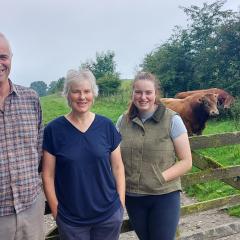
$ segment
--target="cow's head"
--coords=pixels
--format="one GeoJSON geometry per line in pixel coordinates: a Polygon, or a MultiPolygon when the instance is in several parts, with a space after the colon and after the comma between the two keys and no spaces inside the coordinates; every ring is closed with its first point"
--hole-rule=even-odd
{"type": "Polygon", "coordinates": [[[217,107],[218,98],[218,94],[214,94],[208,93],[210,94],[206,94],[201,97],[200,100],[202,103],[206,112],[210,115],[208,116],[215,116],[219,115],[219,111],[217,107]]]}

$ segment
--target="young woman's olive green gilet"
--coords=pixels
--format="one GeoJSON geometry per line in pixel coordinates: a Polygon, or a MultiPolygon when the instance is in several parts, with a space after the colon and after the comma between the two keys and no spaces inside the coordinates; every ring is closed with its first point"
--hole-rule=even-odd
{"type": "Polygon", "coordinates": [[[162,174],[163,171],[175,164],[176,160],[173,143],[170,137],[171,123],[171,119],[176,113],[169,109],[165,108],[165,105],[160,104],[152,117],[143,123],[139,118],[136,109],[132,114],[129,119],[124,114],[120,124],[119,129],[122,136],[121,149],[122,158],[125,166],[126,182],[126,192],[131,193],[157,195],[173,192],[177,190],[181,190],[180,178],[168,182],[164,181],[162,174]]]}

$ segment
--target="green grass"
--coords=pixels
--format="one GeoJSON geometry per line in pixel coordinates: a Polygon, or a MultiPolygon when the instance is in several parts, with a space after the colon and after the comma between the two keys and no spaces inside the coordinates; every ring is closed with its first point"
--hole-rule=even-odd
{"type": "MultiPolygon", "coordinates": [[[[127,109],[127,107],[129,99],[129,93],[119,95],[115,96],[101,97],[97,97],[93,106],[92,107],[91,111],[95,112],[95,113],[103,115],[111,119],[115,123],[120,115],[127,109]]],[[[43,118],[44,124],[45,124],[59,116],[64,115],[70,111],[69,106],[68,108],[67,101],[59,94],[52,94],[54,95],[45,96],[40,98],[41,103],[43,112],[43,118]]]]}
{"type": "Polygon", "coordinates": [[[123,81],[122,79],[121,85],[121,89],[126,90],[124,91],[129,91],[131,89],[131,85],[132,81],[131,79],[124,79],[123,81]]]}
{"type": "Polygon", "coordinates": [[[212,121],[208,121],[207,123],[207,127],[204,130],[203,134],[205,135],[209,134],[218,133],[230,132],[237,131],[237,130],[233,121],[229,120],[223,121],[219,121],[219,119],[213,119],[212,121]]]}
{"type": "Polygon", "coordinates": [[[121,96],[117,96],[101,97],[97,98],[92,108],[92,111],[99,114],[103,115],[109,118],[115,123],[121,114],[125,111],[126,111],[129,99],[129,97],[128,96],[120,95],[121,96]]]}
{"type": "MultiPolygon", "coordinates": [[[[217,198],[240,193],[240,191],[220,181],[212,181],[207,183],[197,184],[186,189],[187,194],[195,197],[199,201],[203,201],[217,198]]],[[[240,145],[231,145],[233,146],[228,146],[216,148],[211,148],[197,151],[204,155],[212,158],[223,165],[226,166],[240,165],[240,145]]],[[[211,134],[228,132],[237,131],[233,121],[229,120],[222,121],[212,120],[207,123],[207,126],[203,133],[204,134],[211,134]]],[[[240,207],[235,207],[228,210],[230,215],[240,216],[240,207]]],[[[193,168],[193,172],[197,169],[193,168]]]]}
{"type": "Polygon", "coordinates": [[[69,108],[67,104],[67,101],[59,94],[52,94],[54,95],[50,95],[42,97],[40,99],[42,107],[43,115],[43,120],[44,124],[45,124],[59,116],[62,115],[67,114],[65,113],[69,112],[69,108]]]}

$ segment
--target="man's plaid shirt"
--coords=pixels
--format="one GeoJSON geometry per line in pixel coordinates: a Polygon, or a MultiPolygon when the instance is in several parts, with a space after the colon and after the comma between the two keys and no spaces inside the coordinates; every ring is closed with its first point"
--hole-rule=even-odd
{"type": "Polygon", "coordinates": [[[38,96],[33,90],[14,84],[9,80],[11,92],[5,100],[3,110],[0,110],[0,216],[4,216],[20,212],[30,207],[37,197],[41,190],[41,179],[38,170],[39,163],[41,158],[42,148],[42,136],[43,132],[42,121],[42,114],[38,96]]]}

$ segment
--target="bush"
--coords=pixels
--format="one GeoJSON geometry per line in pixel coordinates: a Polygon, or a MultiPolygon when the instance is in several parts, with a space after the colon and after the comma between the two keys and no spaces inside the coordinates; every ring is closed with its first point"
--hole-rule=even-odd
{"type": "Polygon", "coordinates": [[[231,117],[233,120],[236,130],[240,130],[240,98],[236,98],[236,99],[233,105],[231,106],[230,111],[231,117]]]}
{"type": "Polygon", "coordinates": [[[121,84],[121,80],[119,79],[119,75],[115,73],[106,73],[105,75],[97,80],[97,83],[99,87],[99,91],[100,95],[111,95],[117,93],[121,84]]]}

